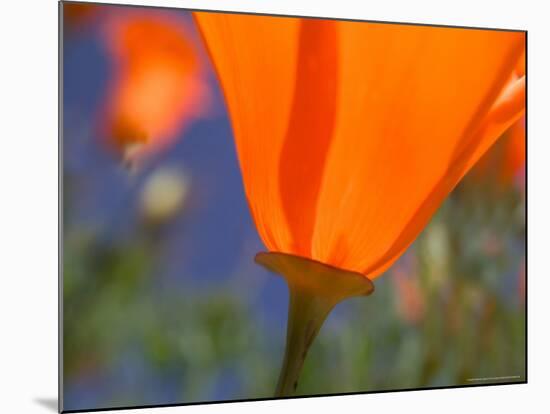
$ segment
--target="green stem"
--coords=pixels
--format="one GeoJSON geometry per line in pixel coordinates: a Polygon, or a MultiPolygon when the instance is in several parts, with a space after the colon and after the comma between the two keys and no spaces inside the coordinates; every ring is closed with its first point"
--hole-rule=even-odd
{"type": "Polygon", "coordinates": [[[256,255],[255,261],[268,269],[286,278],[290,293],[286,346],[284,359],[275,395],[277,397],[284,397],[292,395],[296,390],[300,373],[309,349],[327,317],[336,304],[349,297],[370,295],[374,290],[374,286],[370,280],[360,273],[348,271],[305,258],[287,254],[271,252],[272,253],[260,253],[256,255]]]}
{"type": "Polygon", "coordinates": [[[289,291],[290,295],[286,345],[285,354],[275,395],[277,397],[282,397],[292,395],[296,390],[298,383],[298,379],[308,351],[319,331],[324,321],[334,306],[334,304],[322,297],[310,295],[307,291],[296,286],[289,286],[289,291]]]}

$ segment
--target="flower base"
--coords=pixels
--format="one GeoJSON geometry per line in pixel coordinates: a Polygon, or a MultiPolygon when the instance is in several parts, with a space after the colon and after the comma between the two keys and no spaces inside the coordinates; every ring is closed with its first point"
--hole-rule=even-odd
{"type": "Polygon", "coordinates": [[[284,277],[287,283],[290,295],[285,355],[275,395],[277,397],[291,396],[295,391],[298,384],[299,375],[311,344],[317,335],[325,319],[336,304],[350,297],[370,295],[374,290],[373,282],[360,273],[348,271],[305,258],[288,254],[271,252],[256,254],[255,262],[284,277]]]}

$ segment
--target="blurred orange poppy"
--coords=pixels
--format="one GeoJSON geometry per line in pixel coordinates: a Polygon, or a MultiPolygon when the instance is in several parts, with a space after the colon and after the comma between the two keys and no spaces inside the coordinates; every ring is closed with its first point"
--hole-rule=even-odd
{"type": "Polygon", "coordinates": [[[218,73],[232,119],[236,143],[247,196],[258,231],[270,251],[288,253],[363,274],[371,279],[381,274],[407,249],[451,190],[501,134],[524,114],[525,77],[510,77],[524,50],[524,33],[450,28],[444,28],[227,14],[194,13],[218,73]]]}
{"type": "Polygon", "coordinates": [[[167,14],[151,13],[120,12],[108,23],[107,40],[110,54],[115,64],[115,75],[111,86],[107,112],[107,133],[128,163],[138,161],[144,157],[165,148],[176,138],[178,132],[194,118],[203,114],[208,97],[208,88],[204,75],[204,68],[192,40],[184,28],[185,22],[167,14]]]}
{"type": "Polygon", "coordinates": [[[394,287],[397,311],[402,320],[410,324],[419,324],[423,319],[426,309],[424,294],[421,288],[417,275],[416,268],[417,264],[413,255],[408,256],[404,255],[402,259],[403,263],[400,265],[401,261],[396,264],[392,269],[391,279],[394,287]]]}
{"type": "Polygon", "coordinates": [[[506,144],[506,148],[504,166],[502,173],[502,181],[506,183],[512,182],[525,167],[526,153],[525,118],[522,118],[513,125],[508,131],[508,135],[506,144]]]}
{"type": "Polygon", "coordinates": [[[524,189],[524,174],[526,151],[525,118],[521,118],[510,127],[503,135],[497,144],[481,158],[479,162],[472,171],[472,176],[478,181],[484,182],[488,179],[492,185],[496,184],[497,189],[504,188],[508,188],[512,185],[518,185],[519,189],[524,189]]]}
{"type": "Polygon", "coordinates": [[[63,5],[63,12],[64,22],[70,30],[72,30],[83,27],[95,17],[98,14],[100,10],[99,6],[95,4],[77,3],[68,3],[63,5]]]}

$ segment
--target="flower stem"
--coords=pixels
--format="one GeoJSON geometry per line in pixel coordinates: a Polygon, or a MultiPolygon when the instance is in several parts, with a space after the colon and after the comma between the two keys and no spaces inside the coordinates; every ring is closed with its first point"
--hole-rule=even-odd
{"type": "Polygon", "coordinates": [[[277,397],[282,397],[292,395],[295,391],[298,384],[298,379],[308,351],[319,331],[324,321],[334,306],[332,302],[323,297],[311,295],[307,290],[302,289],[298,286],[289,286],[290,295],[286,345],[285,354],[275,395],[277,397]]]}
{"type": "Polygon", "coordinates": [[[370,295],[374,290],[374,286],[371,281],[362,274],[348,271],[324,264],[310,259],[282,253],[260,253],[255,257],[256,262],[284,277],[287,282],[290,293],[286,346],[284,359],[276,390],[275,397],[284,397],[292,395],[296,390],[300,373],[309,349],[327,317],[336,304],[349,297],[370,295]]]}

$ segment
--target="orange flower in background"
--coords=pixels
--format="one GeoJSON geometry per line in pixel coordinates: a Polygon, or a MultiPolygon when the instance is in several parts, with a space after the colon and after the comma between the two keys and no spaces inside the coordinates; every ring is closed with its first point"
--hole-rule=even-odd
{"type": "Polygon", "coordinates": [[[479,161],[470,174],[476,183],[484,183],[488,181],[491,185],[496,185],[496,189],[508,188],[515,183],[520,189],[524,189],[524,177],[523,173],[525,168],[526,150],[525,117],[523,117],[514,123],[502,136],[499,140],[479,161]]]}
{"type": "Polygon", "coordinates": [[[425,300],[423,292],[420,285],[416,270],[417,264],[414,257],[408,254],[403,256],[403,263],[399,262],[392,268],[391,276],[394,288],[396,301],[396,309],[401,319],[410,324],[418,324],[423,320],[426,310],[425,300]]]}
{"type": "Polygon", "coordinates": [[[107,110],[107,134],[127,162],[137,161],[168,146],[177,136],[178,132],[192,120],[204,112],[209,93],[207,84],[204,78],[204,68],[190,36],[186,31],[184,21],[168,14],[121,12],[108,24],[107,39],[110,54],[115,64],[115,74],[111,89],[107,110]]]}
{"type": "Polygon", "coordinates": [[[522,118],[513,125],[508,131],[508,135],[506,145],[505,159],[503,172],[502,175],[502,180],[505,182],[509,182],[513,181],[517,174],[525,168],[526,152],[525,118],[522,118]]]}
{"type": "Polygon", "coordinates": [[[83,27],[92,20],[99,13],[101,8],[97,4],[74,3],[70,3],[66,4],[63,4],[63,12],[64,22],[70,30],[72,30],[83,27]]]}
{"type": "Polygon", "coordinates": [[[452,189],[504,131],[524,114],[525,76],[511,76],[524,51],[524,33],[512,32],[363,23],[291,18],[203,13],[195,15],[222,84],[231,118],[247,197],[258,231],[269,250],[315,260],[337,268],[360,273],[372,279],[384,272],[411,244],[452,189]]]}

